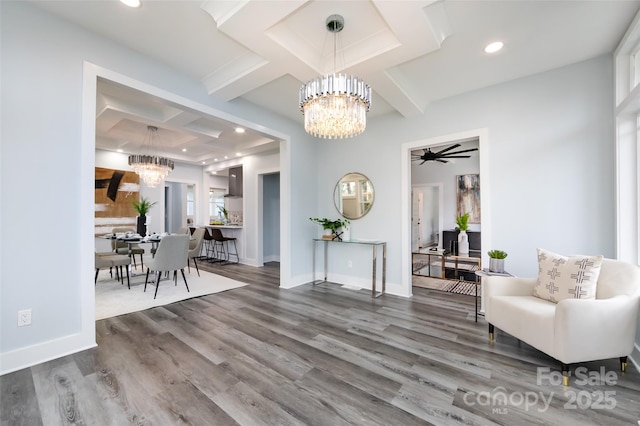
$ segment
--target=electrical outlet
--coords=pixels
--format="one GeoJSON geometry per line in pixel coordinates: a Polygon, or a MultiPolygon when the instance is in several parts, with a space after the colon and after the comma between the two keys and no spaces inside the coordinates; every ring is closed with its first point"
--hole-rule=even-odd
{"type": "Polygon", "coordinates": [[[25,309],[27,310],[22,310],[18,311],[18,326],[24,326],[31,325],[32,319],[32,313],[31,309],[25,309]]]}
{"type": "Polygon", "coordinates": [[[348,267],[350,268],[354,267],[353,266],[352,260],[348,260],[348,267]]]}

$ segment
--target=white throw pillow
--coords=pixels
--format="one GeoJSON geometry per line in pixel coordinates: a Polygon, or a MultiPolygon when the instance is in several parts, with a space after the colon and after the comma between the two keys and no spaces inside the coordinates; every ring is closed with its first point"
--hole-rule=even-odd
{"type": "Polygon", "coordinates": [[[562,300],[571,298],[580,299],[594,299],[596,295],[596,286],[602,262],[604,256],[563,256],[543,249],[537,248],[539,268],[538,279],[533,292],[534,296],[556,303],[562,300]]]}

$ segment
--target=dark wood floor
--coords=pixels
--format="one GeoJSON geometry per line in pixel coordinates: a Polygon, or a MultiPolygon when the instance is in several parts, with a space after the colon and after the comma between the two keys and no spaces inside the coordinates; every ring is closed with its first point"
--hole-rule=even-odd
{"type": "Polygon", "coordinates": [[[331,283],[279,290],[277,263],[261,268],[213,265],[206,268],[251,284],[237,289],[96,322],[98,347],[0,377],[2,425],[116,424],[169,425],[181,424],[208,425],[411,425],[415,424],[516,425],[636,425],[640,417],[640,376],[631,364],[625,376],[619,373],[617,359],[583,365],[593,372],[603,367],[617,376],[617,384],[575,384],[575,377],[570,387],[536,382],[537,367],[558,367],[552,359],[500,332],[494,345],[488,344],[485,321],[474,322],[472,297],[417,288],[411,300],[387,295],[373,300],[369,291],[353,291],[331,283]],[[500,405],[500,395],[507,397],[507,405],[500,405]],[[546,409],[540,395],[551,403],[546,409]]]}

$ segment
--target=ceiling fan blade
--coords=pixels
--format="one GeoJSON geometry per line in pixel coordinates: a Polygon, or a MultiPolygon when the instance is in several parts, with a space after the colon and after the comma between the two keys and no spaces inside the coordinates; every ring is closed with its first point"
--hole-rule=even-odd
{"type": "Polygon", "coordinates": [[[436,154],[441,154],[456,148],[462,146],[459,144],[455,144],[442,150],[437,152],[434,153],[436,154]]]}
{"type": "Polygon", "coordinates": [[[443,157],[445,157],[451,155],[455,155],[468,152],[478,151],[478,148],[471,148],[473,149],[469,149],[452,152],[443,155],[443,157]]]}
{"type": "Polygon", "coordinates": [[[454,155],[450,156],[449,155],[447,156],[440,157],[446,159],[463,158],[469,158],[471,157],[467,155],[465,156],[452,156],[454,155]]]}
{"type": "Polygon", "coordinates": [[[434,160],[442,163],[447,163],[448,161],[440,159],[438,159],[434,160]]]}
{"type": "Polygon", "coordinates": [[[423,160],[420,164],[420,165],[424,164],[427,160],[423,160]]]}

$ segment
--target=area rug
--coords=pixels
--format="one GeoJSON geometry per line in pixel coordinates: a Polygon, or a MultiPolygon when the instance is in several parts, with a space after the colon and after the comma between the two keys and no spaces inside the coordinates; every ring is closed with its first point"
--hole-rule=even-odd
{"type": "MultiPolygon", "coordinates": [[[[476,284],[474,282],[459,280],[448,280],[418,275],[412,275],[412,284],[413,286],[437,290],[454,293],[475,296],[475,288],[476,284]]],[[[480,284],[478,284],[478,295],[481,294],[480,284]]]]}
{"type": "Polygon", "coordinates": [[[145,276],[140,274],[131,278],[131,289],[127,289],[126,278],[124,285],[114,279],[110,278],[108,270],[101,270],[98,281],[95,287],[95,300],[96,320],[102,319],[139,311],[188,299],[242,287],[248,284],[201,270],[199,278],[195,268],[191,268],[191,274],[184,270],[190,292],[187,292],[182,276],[178,272],[178,283],[176,287],[172,279],[163,279],[160,283],[157,298],[154,300],[155,285],[150,283],[147,286],[147,291],[143,293],[145,276]]]}

